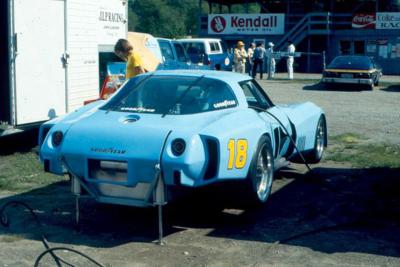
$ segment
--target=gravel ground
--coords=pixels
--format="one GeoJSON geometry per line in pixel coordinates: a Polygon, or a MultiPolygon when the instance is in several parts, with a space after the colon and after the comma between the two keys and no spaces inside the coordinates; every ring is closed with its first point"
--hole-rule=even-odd
{"type": "MultiPolygon", "coordinates": [[[[391,77],[385,76],[382,81],[384,83],[398,81],[398,86],[393,85],[376,87],[373,91],[369,91],[362,88],[352,88],[348,86],[339,85],[334,88],[328,90],[322,85],[307,81],[307,79],[316,79],[320,76],[313,74],[297,74],[297,78],[305,81],[295,82],[284,80],[265,80],[259,81],[270,97],[277,104],[282,104],[298,102],[310,101],[315,103],[324,109],[327,117],[328,127],[330,135],[336,135],[346,133],[355,133],[368,138],[373,142],[377,142],[400,143],[400,76],[395,76],[391,77]]],[[[279,74],[277,78],[283,78],[286,74],[279,74]]]]}
{"type": "MultiPolygon", "coordinates": [[[[265,206],[258,209],[244,209],[232,202],[221,200],[230,194],[234,200],[241,197],[237,194],[233,194],[224,187],[209,189],[194,193],[185,199],[167,205],[164,211],[164,222],[165,246],[156,245],[157,233],[157,210],[115,206],[99,205],[88,199],[82,202],[82,218],[79,227],[74,224],[74,201],[70,193],[69,183],[62,182],[1,199],[1,203],[11,199],[20,199],[30,204],[43,224],[51,247],[62,246],[76,249],[89,255],[106,266],[319,266],[400,266],[400,196],[399,169],[356,169],[349,165],[330,162],[323,162],[313,166],[312,174],[304,175],[306,171],[303,165],[292,164],[286,169],[279,172],[273,186],[273,193],[265,206]]],[[[370,91],[325,90],[318,85],[307,83],[316,76],[295,75],[302,81],[260,81],[272,99],[277,103],[312,101],[324,108],[326,112],[331,136],[342,133],[358,133],[368,137],[373,142],[387,142],[400,143],[399,110],[400,90],[383,88],[370,91]]],[[[40,231],[29,217],[27,210],[12,207],[7,210],[11,223],[9,228],[0,227],[0,266],[33,266],[35,259],[44,249],[40,239],[40,231]]],[[[58,252],[60,256],[77,266],[94,266],[80,257],[64,252],[58,252]]],[[[48,255],[41,266],[56,266],[48,255]]]]}

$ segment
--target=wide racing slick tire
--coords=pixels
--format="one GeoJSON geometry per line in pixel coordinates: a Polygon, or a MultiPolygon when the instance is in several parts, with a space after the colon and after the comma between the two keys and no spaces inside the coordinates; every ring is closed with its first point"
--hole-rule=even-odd
{"type": "Polygon", "coordinates": [[[305,154],[305,158],[307,163],[319,163],[322,158],[324,150],[327,144],[327,131],[326,120],[325,118],[322,114],[317,124],[315,137],[314,146],[313,150],[308,153],[305,154]]]}
{"type": "Polygon", "coordinates": [[[254,155],[250,166],[245,184],[247,199],[245,199],[245,202],[253,206],[257,206],[262,204],[266,202],[268,198],[271,193],[274,176],[274,161],[271,142],[267,136],[262,136],[259,141],[257,149],[254,155]]]}

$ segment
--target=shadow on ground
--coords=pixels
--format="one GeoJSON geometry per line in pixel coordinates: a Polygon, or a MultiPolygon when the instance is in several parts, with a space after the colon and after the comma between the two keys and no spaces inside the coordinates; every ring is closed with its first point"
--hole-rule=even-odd
{"type": "Polygon", "coordinates": [[[10,135],[6,136],[0,137],[0,155],[7,155],[12,154],[18,152],[22,153],[31,151],[33,147],[37,146],[38,142],[38,129],[30,129],[32,130],[27,130],[23,132],[10,135]]]}
{"type": "MultiPolygon", "coordinates": [[[[197,191],[166,206],[164,210],[166,236],[191,228],[209,228],[213,229],[208,235],[213,237],[270,243],[281,243],[310,248],[314,250],[327,253],[346,252],[354,252],[400,257],[400,245],[398,241],[400,232],[400,169],[336,169],[327,167],[314,169],[311,173],[304,175],[293,169],[282,170],[274,183],[274,191],[266,205],[257,209],[243,209],[242,205],[237,204],[242,198],[240,191],[228,190],[226,186],[217,186],[197,191]]],[[[74,225],[74,198],[69,194],[69,182],[60,182],[49,186],[1,200],[1,204],[12,199],[20,199],[30,204],[35,210],[40,220],[45,223],[49,241],[75,245],[85,245],[93,247],[112,247],[131,242],[151,242],[157,239],[157,216],[156,209],[146,209],[98,204],[91,200],[84,200],[82,206],[82,217],[80,227],[74,225]]],[[[30,239],[39,239],[39,230],[32,221],[27,211],[22,208],[11,207],[6,210],[11,222],[9,229],[0,227],[0,236],[11,233],[18,234],[30,239]]]]}
{"type": "Polygon", "coordinates": [[[366,91],[370,91],[370,90],[367,86],[363,85],[353,84],[334,84],[314,83],[316,84],[306,85],[303,88],[303,90],[328,91],[336,91],[351,92],[366,91]]]}
{"type": "Polygon", "coordinates": [[[400,85],[391,85],[385,88],[382,88],[381,90],[389,92],[400,92],[400,85]]]}

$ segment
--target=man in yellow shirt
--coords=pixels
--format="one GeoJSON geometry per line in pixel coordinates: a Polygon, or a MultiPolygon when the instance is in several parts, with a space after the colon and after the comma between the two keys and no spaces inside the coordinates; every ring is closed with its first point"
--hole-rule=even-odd
{"type": "Polygon", "coordinates": [[[115,54],[125,61],[127,62],[126,69],[126,79],[129,79],[137,75],[145,72],[145,69],[143,67],[142,61],[139,55],[133,51],[133,48],[129,41],[125,39],[119,39],[116,44],[114,48],[114,50],[115,54]]]}

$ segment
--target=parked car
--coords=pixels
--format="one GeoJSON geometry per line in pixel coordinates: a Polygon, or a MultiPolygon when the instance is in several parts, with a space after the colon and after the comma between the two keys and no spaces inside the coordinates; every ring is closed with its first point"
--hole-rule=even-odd
{"type": "Polygon", "coordinates": [[[322,78],[322,82],[328,84],[340,83],[349,84],[356,84],[367,85],[371,90],[375,86],[379,84],[379,80],[382,75],[382,71],[380,67],[374,62],[373,58],[366,56],[338,56],[334,58],[334,59],[323,72],[322,78]]]}
{"type": "Polygon", "coordinates": [[[167,70],[176,69],[191,69],[191,61],[185,50],[183,46],[179,41],[163,38],[156,38],[158,42],[161,51],[162,59],[161,63],[157,69],[158,70],[163,69],[167,70]]]}
{"type": "Polygon", "coordinates": [[[39,136],[40,158],[44,165],[45,171],[64,176],[64,171],[70,173],[74,180],[100,202],[137,206],[153,205],[152,193],[159,178],[169,187],[198,187],[228,180],[237,180],[243,183],[242,192],[238,198],[257,204],[265,203],[270,194],[275,171],[302,152],[308,163],[320,162],[327,140],[327,132],[325,115],[321,108],[310,102],[281,106],[273,104],[259,84],[248,76],[236,73],[198,70],[153,71],[134,77],[124,84],[111,99],[92,103],[62,118],[58,118],[41,125],[39,136]]]}
{"type": "Polygon", "coordinates": [[[225,70],[232,71],[233,54],[228,52],[226,46],[221,39],[200,38],[194,39],[178,39],[184,46],[193,64],[202,65],[208,69],[225,70]]]}

